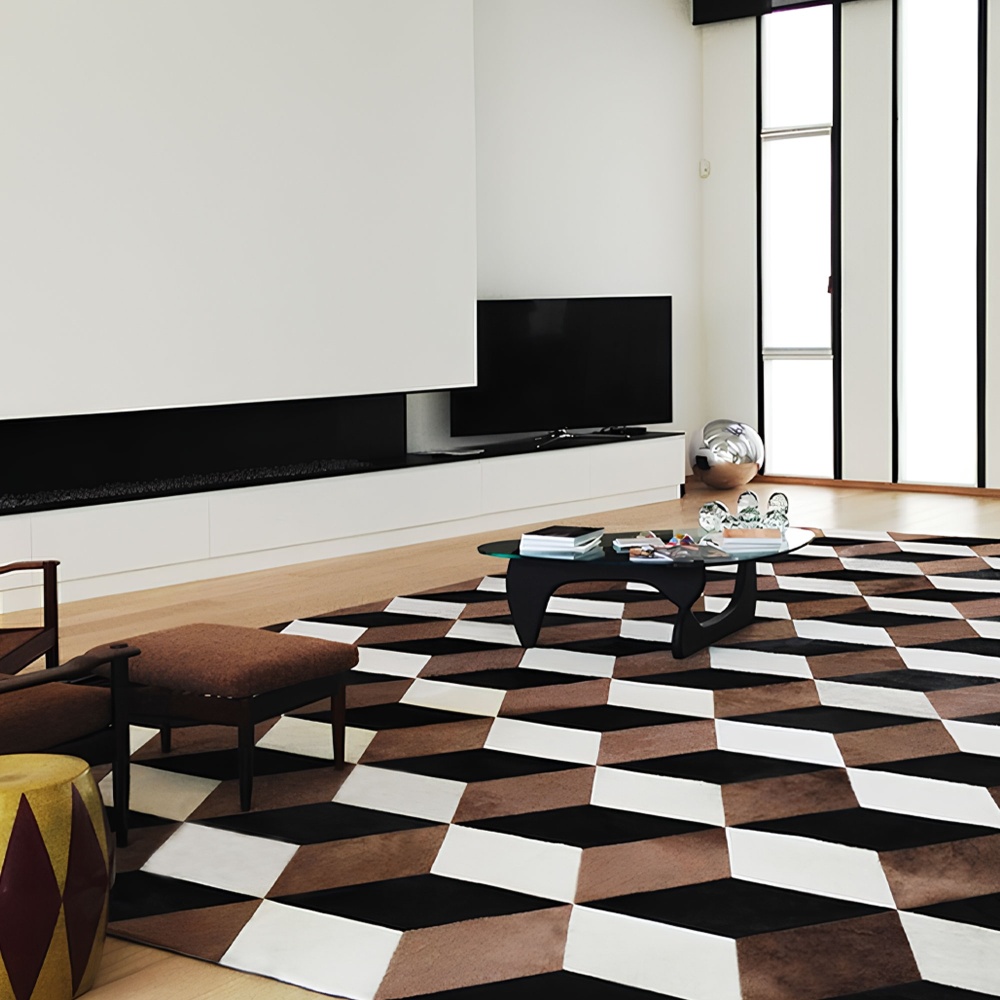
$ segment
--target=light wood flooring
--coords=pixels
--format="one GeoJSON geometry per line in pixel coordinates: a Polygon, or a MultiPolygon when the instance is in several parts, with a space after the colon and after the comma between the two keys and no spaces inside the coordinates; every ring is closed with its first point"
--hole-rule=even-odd
{"type": "MultiPolygon", "coordinates": [[[[529,524],[509,529],[236,576],[65,604],[60,607],[62,657],[66,659],[96,645],[160,628],[200,621],[258,626],[375,601],[499,571],[500,563],[476,553],[476,545],[495,537],[515,537],[529,524]]],[[[763,500],[774,489],[782,489],[790,498],[792,523],[808,527],[881,529],[933,534],[956,534],[1000,537],[1000,501],[991,497],[842,487],[768,483],[755,486],[763,500]]],[[[244,1000],[289,1000],[320,996],[309,991],[109,938],[97,984],[89,995],[93,1000],[229,998],[244,1000]]],[[[600,513],[572,519],[575,523],[600,525],[611,532],[696,525],[698,508],[708,499],[719,498],[734,506],[738,491],[717,492],[693,482],[683,500],[600,513]]],[[[0,624],[19,624],[32,616],[21,613],[0,618],[0,624]]]]}

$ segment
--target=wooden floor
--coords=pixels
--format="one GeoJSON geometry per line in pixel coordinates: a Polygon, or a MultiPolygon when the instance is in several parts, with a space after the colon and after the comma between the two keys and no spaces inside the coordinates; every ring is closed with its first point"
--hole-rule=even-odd
{"type": "MultiPolygon", "coordinates": [[[[60,636],[64,660],[95,645],[161,628],[201,621],[258,626],[374,601],[483,575],[500,569],[497,561],[478,555],[475,545],[499,535],[495,532],[410,546],[390,552],[366,554],[62,605],[60,636]]],[[[1000,500],[944,494],[798,485],[780,486],[770,483],[757,487],[762,499],[777,487],[789,494],[793,524],[825,529],[856,528],[1000,537],[1000,500]]],[[[96,988],[88,995],[95,1000],[229,998],[279,1000],[319,996],[308,991],[109,938],[96,988]]],[[[613,511],[573,519],[576,523],[602,525],[608,531],[671,528],[697,524],[697,509],[708,499],[719,498],[734,506],[737,492],[719,493],[693,482],[683,500],[613,511]]],[[[0,618],[0,624],[20,624],[27,615],[0,618]]],[[[516,537],[525,525],[499,532],[500,537],[516,537]]]]}

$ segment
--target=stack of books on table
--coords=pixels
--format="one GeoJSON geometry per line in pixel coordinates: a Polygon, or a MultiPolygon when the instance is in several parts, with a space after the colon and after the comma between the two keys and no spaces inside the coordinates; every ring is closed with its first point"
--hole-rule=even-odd
{"type": "Polygon", "coordinates": [[[603,528],[557,525],[553,525],[522,534],[519,549],[520,554],[548,558],[576,559],[600,555],[603,528]]]}
{"type": "Polygon", "coordinates": [[[779,551],[784,543],[784,531],[779,528],[723,528],[718,543],[722,548],[731,553],[736,554],[747,552],[762,552],[767,553],[779,551]]]}

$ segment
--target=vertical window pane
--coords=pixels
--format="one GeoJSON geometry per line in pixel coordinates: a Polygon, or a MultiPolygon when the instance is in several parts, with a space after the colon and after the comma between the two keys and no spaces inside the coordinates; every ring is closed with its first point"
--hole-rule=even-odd
{"type": "Polygon", "coordinates": [[[765,361],[765,425],[767,429],[765,448],[765,472],[770,475],[788,475],[829,478],[833,473],[833,451],[832,360],[775,359],[765,361]]]}
{"type": "Polygon", "coordinates": [[[821,124],[830,124],[832,116],[832,6],[825,6],[778,12],[763,17],[762,27],[762,100],[763,128],[769,128],[821,124]]]}
{"type": "Polygon", "coordinates": [[[819,136],[765,140],[762,145],[762,299],[764,347],[829,347],[831,342],[831,309],[828,288],[830,269],[830,138],[819,136]]]}
{"type": "Polygon", "coordinates": [[[978,0],[952,0],[944,7],[921,0],[900,0],[898,11],[899,81],[899,224],[898,277],[900,476],[903,481],[974,485],[977,476],[976,307],[978,40],[978,0]]]}

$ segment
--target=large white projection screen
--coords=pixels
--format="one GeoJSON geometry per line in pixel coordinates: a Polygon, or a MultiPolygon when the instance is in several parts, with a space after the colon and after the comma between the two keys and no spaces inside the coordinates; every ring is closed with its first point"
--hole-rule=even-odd
{"type": "Polygon", "coordinates": [[[0,367],[4,372],[0,418],[402,391],[473,383],[476,280],[473,38],[470,0],[0,0],[0,367]]]}

